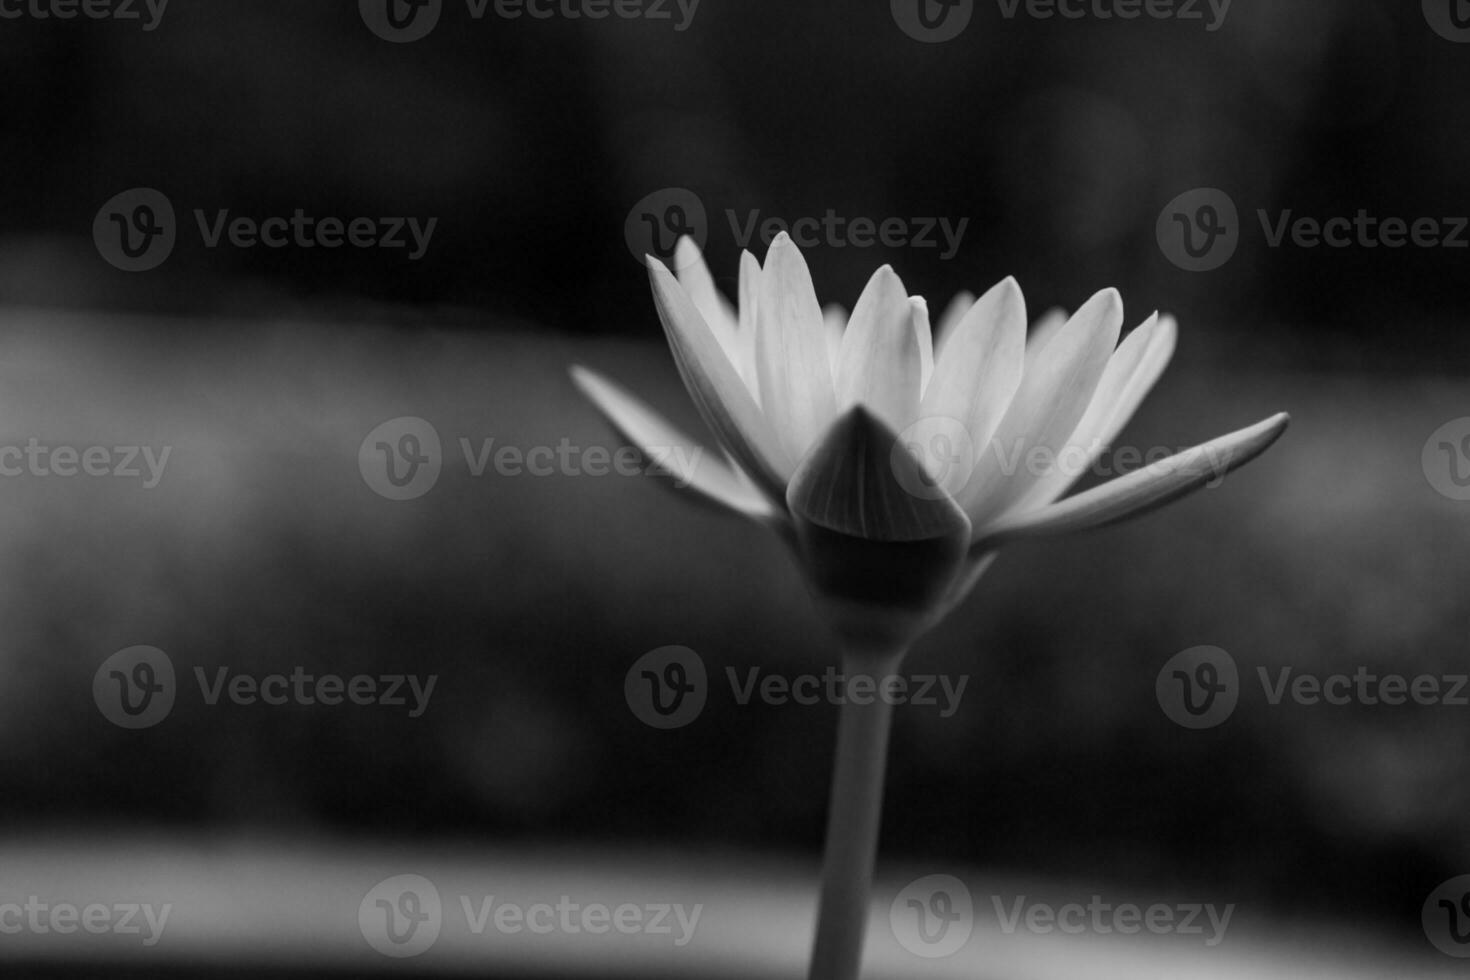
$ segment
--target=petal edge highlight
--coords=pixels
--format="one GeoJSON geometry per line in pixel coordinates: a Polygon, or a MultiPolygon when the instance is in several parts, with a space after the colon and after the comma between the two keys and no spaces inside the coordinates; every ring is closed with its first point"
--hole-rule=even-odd
{"type": "Polygon", "coordinates": [[[1005,543],[1026,538],[1057,535],[1106,526],[1141,515],[1194,492],[1258,457],[1284,433],[1291,419],[1287,413],[1279,413],[1256,424],[1195,447],[1049,506],[1001,519],[977,531],[971,553],[987,551],[1005,543]]]}
{"type": "Polygon", "coordinates": [[[785,518],[757,488],[737,470],[715,457],[625,389],[594,371],[580,365],[572,365],[569,370],[574,384],[623,438],[675,479],[674,488],[691,490],[719,506],[757,520],[768,521],[785,518]]]}

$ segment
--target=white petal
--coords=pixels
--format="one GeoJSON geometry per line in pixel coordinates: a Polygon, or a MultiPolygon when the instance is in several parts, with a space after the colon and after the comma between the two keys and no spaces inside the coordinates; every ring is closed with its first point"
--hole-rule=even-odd
{"type": "Polygon", "coordinates": [[[911,314],[911,322],[920,357],[920,395],[926,392],[932,378],[934,363],[933,338],[927,302],[923,297],[914,296],[909,299],[911,314]]]}
{"type": "Polygon", "coordinates": [[[838,410],[843,413],[859,403],[896,432],[906,429],[917,418],[921,380],[921,359],[908,296],[902,282],[890,266],[884,265],[872,276],[856,304],[843,339],[836,377],[838,410]]]}
{"type": "Polygon", "coordinates": [[[847,328],[848,318],[847,312],[841,304],[833,303],[826,306],[823,311],[824,333],[829,359],[829,364],[835,380],[837,376],[838,366],[841,353],[843,336],[847,328]]]}
{"type": "Polygon", "coordinates": [[[937,356],[965,315],[975,303],[977,298],[971,291],[960,291],[951,301],[940,316],[933,332],[933,345],[937,356]]]}
{"type": "Polygon", "coordinates": [[[1026,359],[1028,369],[1040,353],[1068,320],[1068,315],[1065,309],[1057,307],[1049,310],[1033,324],[1027,340],[1026,359]]]}
{"type": "Polygon", "coordinates": [[[1007,278],[970,306],[960,323],[951,330],[949,342],[938,352],[933,375],[922,400],[919,416],[925,419],[952,419],[959,423],[977,457],[992,438],[1021,382],[1026,319],[1024,297],[1014,278],[1007,278]]]}
{"type": "Polygon", "coordinates": [[[986,552],[1006,542],[1024,538],[1061,534],[1103,526],[1137,516],[1182,497],[1228,474],[1261,454],[1283,433],[1291,418],[1284,412],[1251,426],[1143,468],[1058,503],[1008,517],[977,531],[971,554],[986,552]]]}
{"type": "Polygon", "coordinates": [[[1018,504],[1018,508],[1044,505],[1061,497],[1114,442],[1166,368],[1176,345],[1177,323],[1172,317],[1159,318],[1157,314],[1129,334],[1109,360],[1089,407],[1068,441],[1063,457],[1067,464],[1040,478],[1018,504]]]}
{"type": "Polygon", "coordinates": [[[782,447],[770,422],[755,402],[687,294],[660,261],[649,256],[650,278],[656,306],[679,371],[702,417],[726,449],[769,498],[784,505],[785,486],[795,466],[782,447]]]}
{"type": "Polygon", "coordinates": [[[677,243],[675,258],[676,276],[733,364],[740,364],[736,334],[737,326],[736,311],[718,289],[697,244],[688,236],[682,236],[677,243]]]}
{"type": "Polygon", "coordinates": [[[779,512],[741,473],[722,462],[718,453],[707,452],[626,390],[589,369],[573,365],[571,372],[574,383],[620,433],[628,441],[675,479],[674,487],[692,490],[720,506],[758,520],[785,520],[784,510],[779,512]]]}
{"type": "Polygon", "coordinates": [[[761,276],[761,267],[757,258],[748,251],[742,251],[739,270],[738,323],[736,336],[738,351],[737,365],[741,376],[755,401],[759,404],[759,387],[755,365],[755,344],[761,276]]]}
{"type": "Polygon", "coordinates": [[[1122,302],[1116,290],[1107,289],[1090,299],[1056,334],[1028,367],[1020,385],[991,441],[981,453],[972,476],[960,493],[961,502],[977,525],[988,522],[1019,500],[1042,474],[1035,462],[1056,458],[1088,407],[1107,363],[1116,346],[1123,315],[1122,302]]]}
{"type": "Polygon", "coordinates": [[[781,232],[771,244],[762,272],[762,287],[758,301],[758,325],[756,333],[756,364],[762,408],[773,427],[787,458],[798,461],[823,434],[835,417],[835,395],[821,312],[805,260],[787,234],[781,232]]]}

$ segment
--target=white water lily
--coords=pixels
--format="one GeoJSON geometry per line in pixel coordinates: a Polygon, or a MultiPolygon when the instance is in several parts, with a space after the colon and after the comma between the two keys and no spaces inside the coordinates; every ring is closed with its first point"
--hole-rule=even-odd
{"type": "MultiPolygon", "coordinates": [[[[844,645],[843,673],[878,680],[896,673],[910,645],[968,593],[1003,543],[1093,527],[1132,517],[1205,486],[1263,452],[1283,431],[1289,418],[1279,415],[1068,498],[1072,483],[1118,435],[1163,371],[1176,345],[1174,320],[1153,315],[1119,344],[1124,309],[1116,290],[1101,291],[1071,316],[1049,315],[1028,336],[1024,297],[1009,277],[979,299],[963,294],[949,306],[934,340],[924,299],[909,296],[891,267],[878,269],[847,318],[839,307],[820,308],[804,259],[786,235],[771,243],[763,268],[748,252],[741,256],[738,308],[721,295],[692,241],[678,244],[677,277],[652,257],[648,263],[657,310],[685,385],[723,451],[723,459],[699,454],[696,445],[627,392],[584,367],[573,368],[574,381],[624,435],[653,459],[696,460],[676,477],[707,499],[776,530],[795,552],[816,598],[844,645]],[[1081,466],[1017,466],[1039,452],[1044,459],[1079,458],[1081,466]],[[923,443],[941,434],[948,440],[932,460],[923,443]],[[957,479],[937,467],[963,455],[957,479]]],[[[829,805],[818,918],[809,980],[858,980],[878,837],[891,705],[885,698],[843,701],[829,805]]]]}
{"type": "MultiPolygon", "coordinates": [[[[584,367],[573,368],[574,381],[628,440],[656,458],[698,460],[676,476],[704,498],[774,529],[796,548],[817,593],[863,621],[840,631],[851,642],[879,627],[860,608],[911,613],[897,630],[916,636],[962,599],[1002,543],[1115,523],[1191,493],[1259,455],[1283,432],[1289,418],[1283,413],[1067,498],[1069,488],[1115,440],[1170,361],[1177,340],[1175,319],[1154,314],[1119,343],[1124,308],[1116,289],[1100,291],[1070,317],[1054,311],[1028,332],[1024,296],[1011,277],[978,298],[963,293],[947,307],[934,340],[924,299],[910,296],[888,265],[875,272],[848,318],[838,306],[820,307],[805,261],[784,233],[772,242],[763,267],[748,251],[741,256],[738,307],[721,295],[693,241],[679,243],[677,277],[654,258],[648,264],[658,312],[685,385],[724,453],[708,454],[627,391],[584,367]],[[925,453],[892,452],[901,432],[945,432],[941,422],[972,447],[959,481],[941,478],[925,453]],[[866,549],[858,543],[930,545],[927,549],[866,549]],[[1016,465],[1036,458],[1075,461],[1068,466],[1016,465]]],[[[883,640],[899,640],[892,629],[882,628],[883,640]]]]}

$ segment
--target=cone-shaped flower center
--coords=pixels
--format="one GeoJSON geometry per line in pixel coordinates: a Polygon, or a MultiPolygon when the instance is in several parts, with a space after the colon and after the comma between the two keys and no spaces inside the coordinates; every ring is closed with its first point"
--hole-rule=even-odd
{"type": "Polygon", "coordinates": [[[815,595],[850,645],[880,652],[902,647],[927,625],[964,566],[971,530],[970,520],[947,493],[915,493],[912,489],[926,486],[927,474],[891,431],[860,405],[837,420],[795,471],[786,497],[815,595]]]}

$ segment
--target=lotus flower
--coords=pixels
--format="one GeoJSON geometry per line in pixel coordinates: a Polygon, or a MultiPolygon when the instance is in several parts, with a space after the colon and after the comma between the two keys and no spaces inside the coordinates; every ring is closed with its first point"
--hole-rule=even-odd
{"type": "Polygon", "coordinates": [[[784,233],[772,242],[763,267],[748,251],[741,255],[738,308],[720,294],[694,242],[682,239],[675,256],[678,277],[653,257],[648,262],[656,308],[685,385],[724,453],[713,457],[618,385],[582,367],[573,368],[574,381],[627,440],[659,459],[675,446],[697,462],[679,481],[714,504],[770,527],[792,546],[818,598],[848,647],[904,648],[964,598],[1003,543],[1111,524],[1180,498],[1258,456],[1284,431],[1289,417],[1283,413],[1067,498],[1071,485],[1116,438],[1162,373],[1175,349],[1176,322],[1155,314],[1118,343],[1124,310],[1117,290],[1102,290],[1069,318],[1057,311],[1042,319],[1027,337],[1026,303],[1015,279],[1007,278],[978,299],[964,293],[949,305],[933,338],[926,302],[910,295],[887,265],[873,274],[848,319],[839,307],[820,308],[801,252],[784,233]],[[1072,461],[1072,465],[1034,465],[1035,460],[1072,461]]]}
{"type": "MultiPolygon", "coordinates": [[[[837,307],[821,310],[802,254],[784,234],[772,242],[763,268],[748,252],[741,256],[738,308],[720,294],[694,243],[681,240],[675,256],[678,278],[652,257],[648,261],[656,307],[685,385],[723,451],[723,459],[696,453],[694,444],[629,393],[585,368],[573,367],[574,380],[623,435],[652,458],[696,460],[678,481],[714,503],[772,528],[790,545],[843,645],[844,672],[879,677],[895,673],[911,643],[966,596],[1002,544],[1013,540],[1094,527],[1129,518],[1198,489],[1265,451],[1289,422],[1284,413],[1068,498],[1075,478],[1116,438],[1164,369],[1175,347],[1176,323],[1154,315],[1118,344],[1124,310],[1115,289],[1098,293],[1069,318],[1052,314],[1030,333],[1020,287],[1009,277],[977,300],[964,294],[947,309],[934,339],[925,300],[911,296],[887,265],[873,275],[848,318],[837,307]],[[1082,465],[1034,465],[1071,457],[1082,465]]],[[[885,699],[842,702],[810,980],[855,980],[859,976],[877,846],[891,705],[885,699]]]]}

